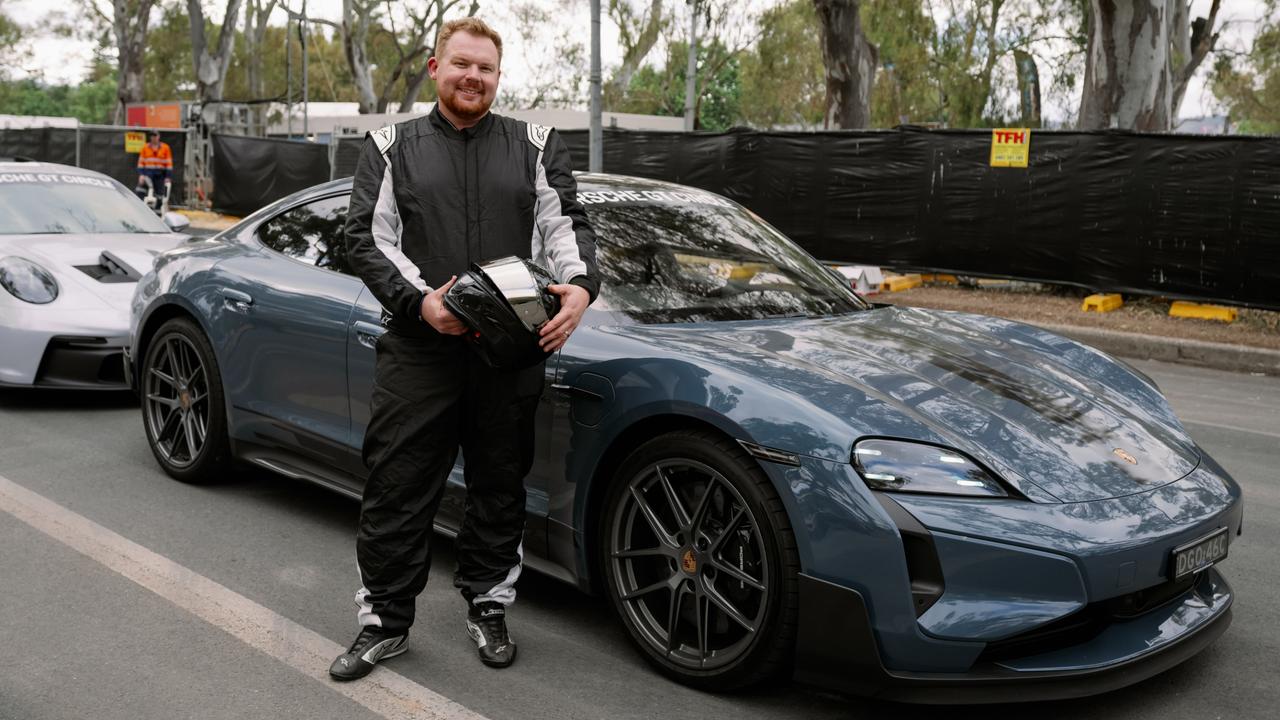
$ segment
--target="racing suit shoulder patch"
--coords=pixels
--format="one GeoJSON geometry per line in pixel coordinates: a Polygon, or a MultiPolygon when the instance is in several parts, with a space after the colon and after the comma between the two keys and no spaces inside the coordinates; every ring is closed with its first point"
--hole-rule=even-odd
{"type": "Polygon", "coordinates": [[[395,124],[385,126],[379,129],[370,132],[370,136],[374,141],[380,153],[385,154],[398,138],[395,124]]]}
{"type": "Polygon", "coordinates": [[[526,123],[528,139],[539,151],[544,150],[547,139],[552,128],[532,123],[526,123]]]}

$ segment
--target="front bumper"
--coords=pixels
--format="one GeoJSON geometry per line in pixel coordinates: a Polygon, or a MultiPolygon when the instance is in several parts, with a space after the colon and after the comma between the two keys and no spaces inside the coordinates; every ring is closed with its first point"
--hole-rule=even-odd
{"type": "Polygon", "coordinates": [[[98,335],[78,335],[50,335],[40,338],[25,337],[23,343],[10,347],[0,369],[0,386],[51,389],[97,390],[122,390],[130,387],[126,379],[124,360],[124,338],[98,335]]]}
{"type": "Polygon", "coordinates": [[[1141,494],[1090,503],[975,502],[964,498],[871,494],[847,464],[806,458],[795,468],[773,467],[796,522],[803,572],[796,677],[842,691],[918,702],[991,702],[1091,695],[1138,681],[1191,657],[1229,625],[1231,593],[1215,569],[1181,583],[1170,581],[1171,551],[1224,526],[1233,538],[1241,532],[1243,508],[1239,487],[1206,455],[1200,468],[1183,479],[1141,494]],[[1169,628],[1147,625],[1170,608],[1183,607],[1184,625],[1168,614],[1169,628]]]}
{"type": "Polygon", "coordinates": [[[971,704],[1039,701],[1089,696],[1125,687],[1159,674],[1193,657],[1225,632],[1231,621],[1232,591],[1216,569],[1210,568],[1183,594],[1139,616],[1112,622],[1097,634],[1072,645],[1018,657],[979,661],[965,673],[923,673],[888,670],[882,663],[865,602],[858,592],[802,574],[800,583],[800,620],[796,680],[855,695],[922,704],[971,704]]]}

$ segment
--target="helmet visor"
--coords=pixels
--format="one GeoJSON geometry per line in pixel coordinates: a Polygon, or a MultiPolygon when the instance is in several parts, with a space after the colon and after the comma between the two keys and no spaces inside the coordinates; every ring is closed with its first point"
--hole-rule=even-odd
{"type": "Polygon", "coordinates": [[[515,257],[508,257],[481,265],[483,272],[507,301],[521,322],[531,331],[536,331],[549,320],[539,284],[523,260],[515,257]]]}

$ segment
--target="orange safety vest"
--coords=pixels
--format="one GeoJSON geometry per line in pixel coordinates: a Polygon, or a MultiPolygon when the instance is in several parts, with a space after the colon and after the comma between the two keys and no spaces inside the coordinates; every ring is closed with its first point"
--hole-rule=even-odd
{"type": "Polygon", "coordinates": [[[137,166],[138,170],[173,170],[173,164],[172,153],[169,144],[161,142],[158,149],[153,149],[149,143],[144,145],[140,153],[137,166]]]}

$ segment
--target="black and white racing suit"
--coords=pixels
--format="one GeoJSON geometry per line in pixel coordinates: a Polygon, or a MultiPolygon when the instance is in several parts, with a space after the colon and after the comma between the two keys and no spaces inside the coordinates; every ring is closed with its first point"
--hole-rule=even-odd
{"type": "Polygon", "coordinates": [[[398,630],[413,624],[415,600],[428,579],[432,524],[460,446],[463,453],[467,496],[464,519],[456,544],[458,564],[454,582],[468,600],[512,603],[521,566],[526,494],[523,481],[532,464],[534,414],[543,382],[542,366],[516,372],[492,370],[471,353],[460,336],[440,335],[419,316],[424,295],[477,263],[511,255],[533,260],[562,280],[586,288],[593,301],[598,291],[594,234],[578,201],[567,148],[554,130],[489,113],[475,126],[459,131],[434,109],[431,114],[377,130],[366,137],[356,169],[346,226],[347,251],[351,266],[386,310],[387,331],[378,342],[371,415],[362,448],[370,473],[364,492],[357,541],[357,557],[362,585],[356,596],[360,623],[398,630]]]}

